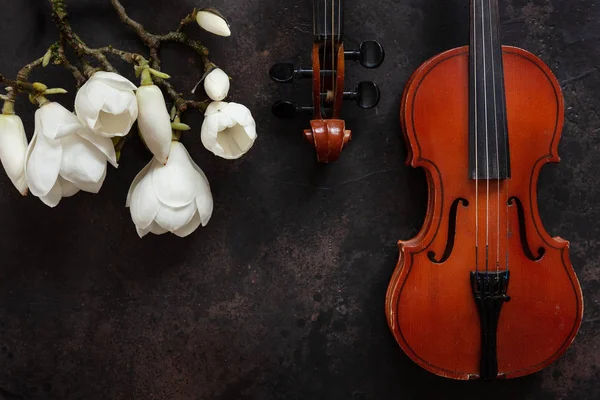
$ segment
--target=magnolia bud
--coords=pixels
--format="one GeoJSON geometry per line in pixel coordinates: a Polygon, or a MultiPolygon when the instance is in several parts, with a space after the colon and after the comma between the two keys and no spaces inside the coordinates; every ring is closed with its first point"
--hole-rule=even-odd
{"type": "Polygon", "coordinates": [[[211,9],[206,9],[198,12],[196,16],[196,20],[201,28],[216,35],[228,37],[231,34],[228,23],[222,15],[218,11],[211,9]]]}
{"type": "Polygon", "coordinates": [[[138,103],[139,111],[137,120],[140,133],[147,147],[162,164],[166,164],[169,154],[172,135],[172,130],[170,116],[165,103],[164,97],[160,89],[154,85],[146,85],[139,87],[136,94],[138,103]]]}
{"type": "Polygon", "coordinates": [[[19,192],[23,195],[27,195],[27,185],[25,175],[25,158],[28,144],[22,121],[17,115],[0,115],[0,160],[8,176],[19,192]]]}
{"type": "Polygon", "coordinates": [[[230,81],[228,76],[222,69],[218,68],[214,68],[205,78],[204,83],[204,87],[207,94],[212,100],[216,101],[220,101],[226,98],[230,87],[230,81]]]}

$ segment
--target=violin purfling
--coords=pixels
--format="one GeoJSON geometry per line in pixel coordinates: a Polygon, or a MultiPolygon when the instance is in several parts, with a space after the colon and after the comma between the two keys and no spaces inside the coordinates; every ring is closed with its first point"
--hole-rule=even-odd
{"type": "Polygon", "coordinates": [[[581,325],[584,305],[581,288],[569,256],[569,242],[559,237],[553,237],[545,230],[538,209],[537,187],[540,170],[546,163],[559,163],[558,147],[564,120],[564,102],[559,83],[547,65],[536,56],[520,48],[500,45],[498,0],[472,0],[470,10],[470,45],[447,51],[428,60],[418,68],[405,87],[401,104],[401,123],[408,150],[407,165],[425,170],[428,183],[428,205],[424,223],[419,233],[410,240],[399,242],[400,257],[387,291],[386,313],[389,326],[400,347],[416,364],[437,375],[459,380],[514,378],[537,372],[561,357],[572,343],[581,325]]]}

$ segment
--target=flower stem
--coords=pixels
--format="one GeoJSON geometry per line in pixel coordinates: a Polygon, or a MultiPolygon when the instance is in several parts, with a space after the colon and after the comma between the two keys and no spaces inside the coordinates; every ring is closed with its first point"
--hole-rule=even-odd
{"type": "Polygon", "coordinates": [[[49,103],[49,100],[45,97],[41,95],[39,97],[38,95],[35,99],[39,106],[40,107],[44,106],[45,104],[49,103]]]}
{"type": "Polygon", "coordinates": [[[149,86],[154,84],[150,71],[148,69],[144,69],[141,74],[141,85],[144,86],[149,86]]]}
{"type": "Polygon", "coordinates": [[[182,19],[179,26],[176,31],[177,32],[181,32],[185,25],[196,22],[197,11],[194,7],[194,10],[189,14],[182,19]]]}
{"type": "Polygon", "coordinates": [[[5,100],[2,109],[2,114],[5,115],[14,115],[14,102],[10,100],[5,100]]]}

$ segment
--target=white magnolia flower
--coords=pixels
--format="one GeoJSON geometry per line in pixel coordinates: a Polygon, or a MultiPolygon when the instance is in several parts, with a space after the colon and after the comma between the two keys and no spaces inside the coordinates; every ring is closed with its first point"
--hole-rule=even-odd
{"type": "Polygon", "coordinates": [[[127,135],[138,115],[138,106],[134,92],[137,88],[133,83],[116,73],[99,71],[94,74],[80,89],[77,93],[75,101],[75,111],[82,123],[101,136],[110,137],[121,137],[127,135]]]}
{"type": "Polygon", "coordinates": [[[214,68],[205,78],[204,83],[204,87],[207,94],[212,100],[216,101],[220,101],[226,98],[228,94],[230,87],[230,81],[229,77],[222,69],[218,68],[214,68]]]}
{"type": "Polygon", "coordinates": [[[227,159],[236,159],[248,152],[253,145],[257,137],[256,129],[256,125],[249,109],[243,105],[231,102],[212,102],[207,108],[201,130],[201,138],[203,145],[217,156],[227,159]]]}
{"type": "Polygon", "coordinates": [[[198,11],[196,16],[196,20],[200,27],[205,30],[216,35],[222,36],[226,37],[231,35],[230,29],[228,24],[226,20],[215,10],[209,9],[198,11]]]}
{"type": "Polygon", "coordinates": [[[0,115],[0,160],[8,176],[14,185],[22,195],[27,195],[27,184],[25,176],[25,158],[28,144],[21,118],[16,115],[0,115]]]}
{"type": "Polygon", "coordinates": [[[213,199],[209,183],[204,173],[192,159],[183,145],[178,142],[172,142],[169,162],[165,165],[153,158],[149,164],[136,176],[129,190],[126,203],[139,236],[143,237],[150,232],[159,235],[170,232],[180,237],[187,236],[196,230],[200,225],[206,226],[211,217],[213,209],[213,199]]]}
{"type": "Polygon", "coordinates": [[[138,124],[141,135],[146,145],[159,162],[166,165],[171,145],[172,132],[170,116],[166,106],[165,100],[162,91],[155,85],[146,85],[140,87],[136,92],[139,110],[138,119],[138,124]]]}
{"type": "Polygon", "coordinates": [[[58,103],[49,102],[39,108],[35,114],[35,131],[26,153],[25,173],[31,193],[42,200],[48,207],[56,207],[62,198],[72,196],[81,190],[90,193],[98,193],[104,181],[107,170],[107,159],[114,167],[118,167],[114,147],[111,139],[97,135],[81,123],[76,116],[58,103]]]}

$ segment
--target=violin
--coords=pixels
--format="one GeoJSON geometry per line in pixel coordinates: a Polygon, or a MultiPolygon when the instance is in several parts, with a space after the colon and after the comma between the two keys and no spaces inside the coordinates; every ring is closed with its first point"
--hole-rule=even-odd
{"type": "Polygon", "coordinates": [[[424,62],[414,73],[405,87],[401,103],[401,126],[408,150],[407,164],[414,168],[423,168],[428,182],[428,204],[424,223],[419,233],[410,240],[398,242],[400,256],[388,288],[385,306],[389,328],[405,354],[419,366],[436,375],[457,380],[489,380],[515,378],[539,371],[561,357],[572,343],[581,325],[583,310],[582,291],[569,257],[569,242],[559,237],[551,237],[544,227],[538,210],[537,187],[540,170],[546,163],[559,163],[558,147],[564,120],[564,102],[559,83],[545,62],[526,50],[500,44],[498,0],[472,0],[470,7],[470,44],[441,53],[424,62]]]}
{"type": "Polygon", "coordinates": [[[279,101],[272,105],[272,113],[279,118],[292,118],[299,114],[307,113],[312,115],[309,129],[304,130],[304,137],[315,147],[318,162],[327,163],[338,160],[342,150],[352,138],[352,131],[346,128],[345,122],[341,117],[343,100],[354,100],[360,108],[369,109],[377,105],[380,98],[380,89],[372,82],[366,81],[360,82],[354,91],[344,91],[345,83],[345,60],[359,61],[362,66],[369,69],[377,68],[383,63],[385,56],[384,48],[376,41],[366,41],[361,44],[359,50],[349,51],[344,50],[343,33],[343,8],[341,0],[313,0],[313,24],[312,69],[296,68],[290,63],[279,63],[272,66],[269,72],[270,78],[277,83],[288,84],[297,79],[312,79],[312,106],[302,106],[290,101],[279,101]]]}

